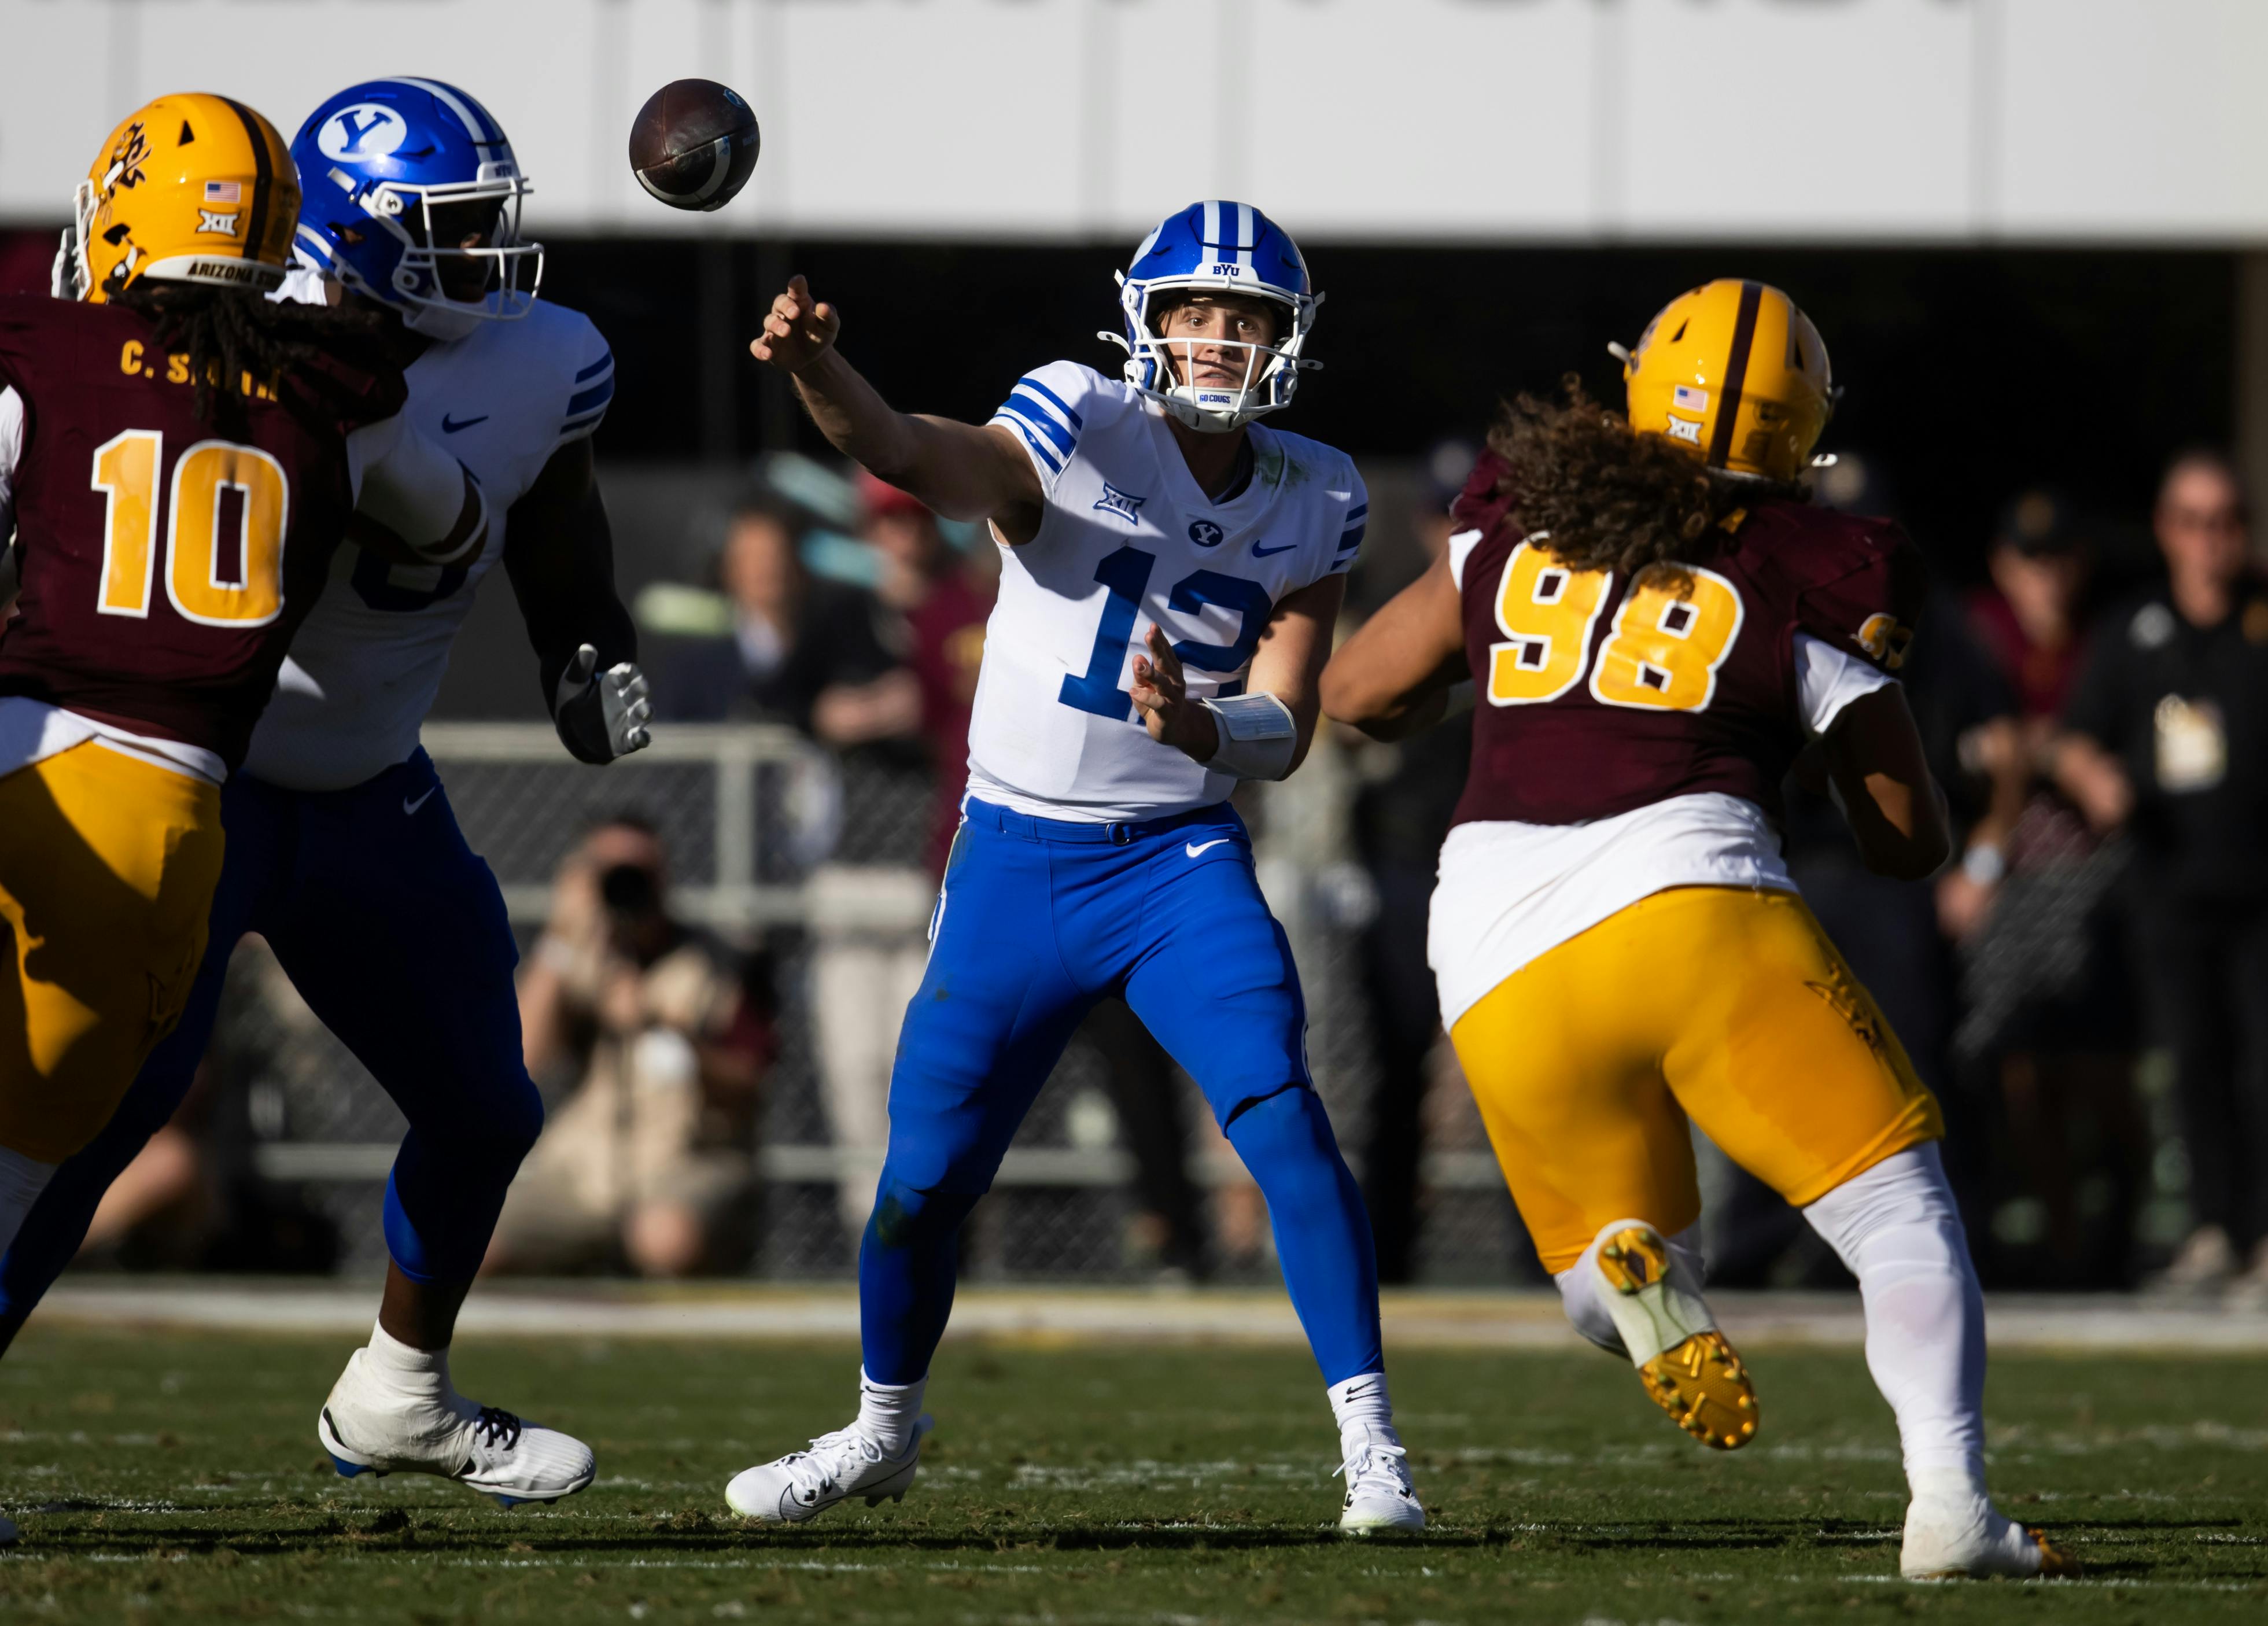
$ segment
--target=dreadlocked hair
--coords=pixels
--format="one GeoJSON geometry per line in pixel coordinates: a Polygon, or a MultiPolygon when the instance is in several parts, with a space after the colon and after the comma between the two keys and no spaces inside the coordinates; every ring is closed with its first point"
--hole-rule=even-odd
{"type": "Polygon", "coordinates": [[[246,399],[257,394],[274,397],[303,424],[320,431],[334,427],[349,400],[349,386],[315,362],[345,340],[372,337],[380,330],[377,314],[364,310],[274,301],[252,290],[175,286],[136,282],[112,295],[110,299],[150,320],[160,347],[168,354],[185,353],[195,391],[192,413],[201,422],[213,423],[225,432],[242,433],[246,399]]]}
{"type": "Polygon", "coordinates": [[[1507,489],[1513,494],[1519,523],[1530,534],[1547,532],[1550,553],[1575,570],[1614,570],[1635,574],[1654,564],[1697,562],[1712,548],[1712,534],[1734,512],[1768,500],[1808,502],[1810,493],[1800,484],[1724,475],[1658,436],[1634,431],[1624,416],[1589,397],[1574,374],[1563,378],[1564,405],[1522,394],[1505,405],[1488,438],[1490,448],[1508,465],[1507,489]]]}

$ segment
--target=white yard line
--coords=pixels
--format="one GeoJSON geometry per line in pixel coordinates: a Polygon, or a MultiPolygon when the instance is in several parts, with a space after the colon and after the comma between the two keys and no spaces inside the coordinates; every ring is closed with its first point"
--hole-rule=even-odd
{"type": "MultiPolygon", "coordinates": [[[[468,1305],[461,1329],[469,1335],[704,1338],[827,1342],[854,1339],[858,1332],[856,1292],[849,1287],[790,1288],[732,1284],[670,1290],[562,1283],[482,1289],[468,1305]]],[[[1254,1291],[1158,1291],[1138,1289],[972,1288],[958,1295],[950,1336],[1014,1342],[1084,1343],[1221,1343],[1299,1348],[1304,1341],[1289,1304],[1280,1293],[1254,1291]]],[[[38,1317],[49,1324],[151,1325],[276,1333],[358,1333],[369,1326],[377,1297],[371,1286],[317,1283],[254,1284],[173,1277],[63,1286],[49,1295],[38,1317]]],[[[1988,1300],[1991,1340],[1996,1348],[2268,1353],[2268,1313],[2136,1299],[2006,1297],[1988,1300]]],[[[1386,1295],[1384,1331],[1392,1348],[1580,1349],[1552,1292],[1440,1293],[1417,1291],[1386,1295]]],[[[1796,1344],[1854,1349],[1864,1330],[1856,1293],[1726,1293],[1712,1297],[1723,1326],[1744,1347],[1796,1344]]]]}

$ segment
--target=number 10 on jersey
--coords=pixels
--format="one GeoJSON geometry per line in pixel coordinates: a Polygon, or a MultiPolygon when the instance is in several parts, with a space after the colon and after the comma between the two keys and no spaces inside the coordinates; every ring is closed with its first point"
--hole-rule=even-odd
{"type": "MultiPolygon", "coordinates": [[[[167,597],[184,619],[207,626],[256,627],[274,621],[283,607],[283,556],[289,508],[289,479],[278,460],[258,447],[205,439],[186,448],[174,464],[166,503],[166,585],[167,597]],[[242,500],[232,567],[224,572],[223,490],[234,489],[242,500]]],[[[96,609],[103,614],[146,619],[152,601],[160,511],[158,490],[164,461],[163,434],[130,429],[104,443],[94,454],[91,484],[106,497],[104,558],[96,609]]]]}

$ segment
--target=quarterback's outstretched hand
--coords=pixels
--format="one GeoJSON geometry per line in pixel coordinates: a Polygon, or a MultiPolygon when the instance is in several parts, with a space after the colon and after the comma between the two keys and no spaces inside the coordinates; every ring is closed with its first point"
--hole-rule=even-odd
{"type": "Polygon", "coordinates": [[[620,663],[601,673],[596,671],[598,654],[593,644],[582,644],[558,681],[554,705],[555,724],[564,744],[578,760],[600,765],[650,745],[648,681],[635,662],[620,663]]]}
{"type": "Polygon", "coordinates": [[[763,324],[762,336],[750,343],[750,352],[755,358],[792,374],[801,372],[831,349],[840,330],[840,316],[833,305],[813,300],[806,277],[799,274],[792,277],[788,291],[776,297],[763,324]]]}
{"type": "Polygon", "coordinates": [[[1133,659],[1130,695],[1152,739],[1178,747],[1200,763],[1209,761],[1219,748],[1219,739],[1215,720],[1204,705],[1187,699],[1185,676],[1181,660],[1160,629],[1152,623],[1145,636],[1146,655],[1138,653],[1133,659]]]}

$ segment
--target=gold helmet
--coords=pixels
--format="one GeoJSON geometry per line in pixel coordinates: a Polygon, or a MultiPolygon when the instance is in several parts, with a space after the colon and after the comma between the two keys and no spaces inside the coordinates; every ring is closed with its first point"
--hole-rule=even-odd
{"type": "Polygon", "coordinates": [[[1793,482],[1802,472],[1838,398],[1823,342],[1811,322],[1783,291],[1753,281],[1721,278],[1678,297],[1654,316],[1634,350],[1609,347],[1624,363],[1628,422],[1638,431],[1661,436],[1727,473],[1793,482]]]}
{"type": "Polygon", "coordinates": [[[133,114],[116,129],[76,195],[77,225],[71,293],[98,304],[142,278],[264,291],[279,285],[287,269],[302,195],[287,143],[264,116],[237,101],[213,94],[186,93],[161,96],[133,114]]]}

